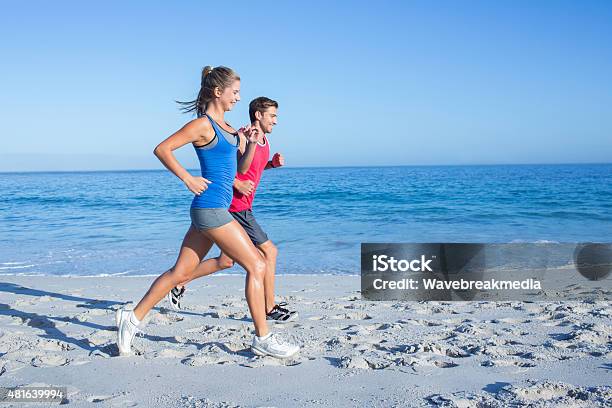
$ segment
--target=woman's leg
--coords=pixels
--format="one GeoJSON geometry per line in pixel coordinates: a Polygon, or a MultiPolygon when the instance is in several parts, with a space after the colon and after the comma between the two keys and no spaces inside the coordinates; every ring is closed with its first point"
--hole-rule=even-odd
{"type": "Polygon", "coordinates": [[[245,289],[245,294],[249,308],[255,327],[256,335],[261,337],[268,334],[268,330],[266,318],[264,286],[264,278],[266,270],[266,265],[262,256],[253,244],[242,227],[236,221],[233,221],[220,227],[204,231],[204,234],[210,238],[224,253],[244,268],[247,273],[245,289]]]}
{"type": "Polygon", "coordinates": [[[189,279],[177,285],[179,288],[185,285],[191,281],[204,276],[207,276],[216,272],[222,270],[232,267],[234,265],[234,261],[222,252],[218,257],[208,259],[200,263],[190,276],[189,279]]]}
{"type": "Polygon", "coordinates": [[[175,286],[181,282],[186,281],[212,246],[212,241],[203,234],[197,231],[192,224],[184,238],[177,261],[173,267],[158,277],[153,283],[145,295],[134,309],[134,314],[138,320],[142,320],[151,309],[175,286]]]}

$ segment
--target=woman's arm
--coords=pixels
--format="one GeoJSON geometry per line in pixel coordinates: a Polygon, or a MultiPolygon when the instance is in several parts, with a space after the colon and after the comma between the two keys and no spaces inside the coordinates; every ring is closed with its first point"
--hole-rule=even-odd
{"type": "Polygon", "coordinates": [[[211,141],[214,136],[214,131],[209,121],[201,118],[190,121],[182,128],[160,143],[154,150],[154,154],[162,163],[166,168],[183,181],[188,189],[195,194],[199,195],[207,188],[207,184],[212,182],[202,177],[194,177],[178,162],[173,153],[173,151],[189,143],[198,142],[205,144],[211,141]]]}

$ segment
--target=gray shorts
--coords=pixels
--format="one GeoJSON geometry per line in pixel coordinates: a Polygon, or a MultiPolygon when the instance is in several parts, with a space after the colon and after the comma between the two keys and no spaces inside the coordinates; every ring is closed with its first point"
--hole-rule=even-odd
{"type": "Polygon", "coordinates": [[[204,231],[222,226],[234,220],[234,219],[230,214],[227,209],[221,208],[190,208],[190,215],[192,223],[197,230],[204,231]]]}
{"type": "Polygon", "coordinates": [[[257,246],[262,244],[269,240],[268,236],[257,222],[253,215],[251,210],[243,210],[245,211],[234,212],[230,212],[231,216],[242,226],[253,243],[253,244],[257,246]]]}

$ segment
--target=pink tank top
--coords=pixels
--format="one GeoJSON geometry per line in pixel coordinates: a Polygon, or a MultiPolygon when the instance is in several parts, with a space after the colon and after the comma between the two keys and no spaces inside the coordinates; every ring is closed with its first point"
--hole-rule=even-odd
{"type": "Polygon", "coordinates": [[[264,146],[257,144],[252,162],[249,168],[245,174],[237,172],[236,177],[240,180],[251,180],[254,184],[254,191],[249,195],[244,195],[240,193],[235,189],[233,191],[233,198],[229,210],[231,212],[237,212],[252,209],[252,203],[263,172],[269,160],[270,149],[267,138],[264,134],[264,146]]]}

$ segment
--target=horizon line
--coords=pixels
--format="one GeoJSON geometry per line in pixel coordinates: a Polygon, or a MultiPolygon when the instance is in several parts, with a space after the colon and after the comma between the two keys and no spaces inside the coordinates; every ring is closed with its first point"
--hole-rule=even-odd
{"type": "MultiPolygon", "coordinates": [[[[283,166],[284,169],[315,169],[338,168],[380,168],[403,167],[484,167],[488,166],[492,167],[497,166],[549,166],[572,165],[612,165],[612,162],[559,162],[557,163],[485,163],[463,164],[401,164],[379,165],[337,165],[287,166],[283,166]]],[[[21,174],[26,173],[30,174],[41,173],[93,173],[116,172],[145,172],[170,171],[164,168],[157,169],[115,169],[71,170],[31,170],[9,171],[0,171],[0,174],[21,174]]],[[[187,171],[198,171],[198,168],[186,168],[187,171]]]]}

